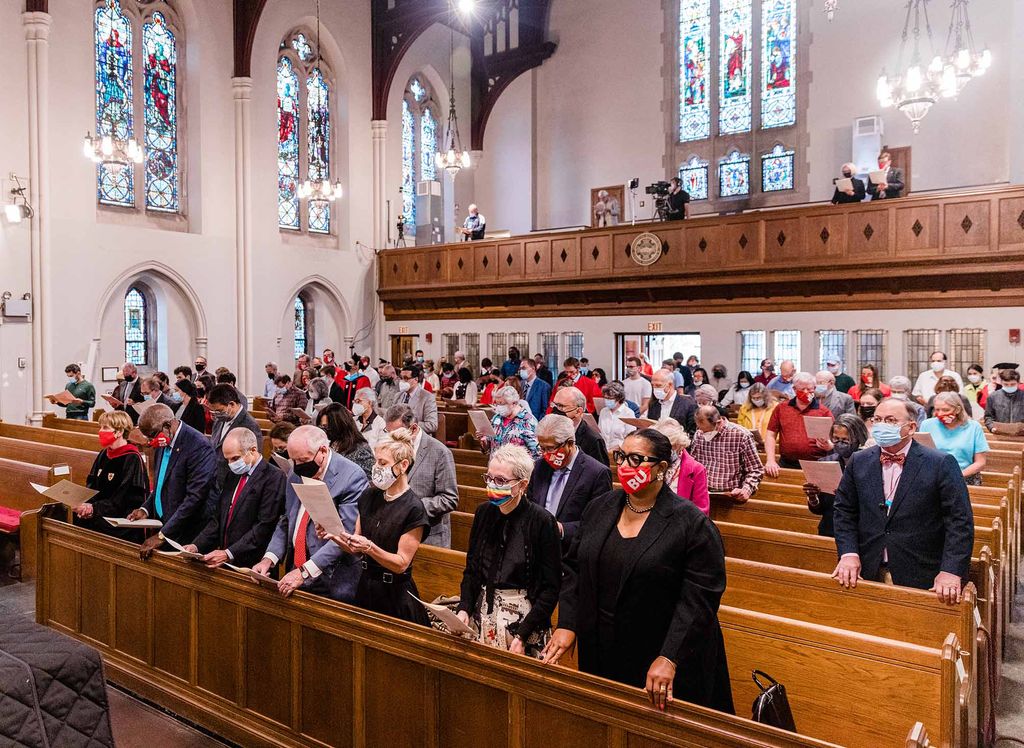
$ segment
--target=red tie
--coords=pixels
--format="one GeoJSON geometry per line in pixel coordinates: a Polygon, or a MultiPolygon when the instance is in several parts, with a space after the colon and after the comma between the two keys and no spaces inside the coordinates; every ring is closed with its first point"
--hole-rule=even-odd
{"type": "Polygon", "coordinates": [[[295,568],[299,568],[305,564],[307,560],[307,544],[306,540],[307,530],[310,523],[310,516],[304,509],[300,509],[301,514],[300,516],[297,535],[295,541],[293,564],[295,568]]]}
{"type": "Polygon", "coordinates": [[[240,480],[233,496],[225,526],[224,546],[227,547],[227,530],[231,523],[236,505],[239,497],[247,481],[248,475],[243,475],[240,480]]]}
{"type": "Polygon", "coordinates": [[[881,463],[884,465],[896,464],[902,466],[905,461],[906,455],[902,453],[892,454],[883,451],[880,453],[881,457],[881,463]]]}

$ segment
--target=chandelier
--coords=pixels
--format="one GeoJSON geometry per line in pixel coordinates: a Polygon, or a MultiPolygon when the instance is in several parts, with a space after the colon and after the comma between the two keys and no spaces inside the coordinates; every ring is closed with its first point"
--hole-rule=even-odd
{"type": "MultiPolygon", "coordinates": [[[[340,181],[331,182],[329,177],[319,180],[312,180],[308,178],[297,187],[297,196],[301,199],[308,199],[314,202],[333,202],[343,196],[343,189],[340,181]]],[[[319,72],[321,63],[320,16],[320,0],[315,0],[316,12],[316,57],[314,69],[319,72]]],[[[325,172],[330,166],[325,163],[325,172]]]]}
{"type": "Polygon", "coordinates": [[[982,76],[991,65],[992,57],[988,48],[978,52],[975,46],[968,13],[969,0],[952,0],[952,15],[946,43],[943,73],[943,95],[949,97],[958,95],[972,78],[982,76]]]}
{"type": "Polygon", "coordinates": [[[824,5],[824,11],[829,22],[833,21],[835,15],[839,8],[839,0],[825,0],[824,5]]]}
{"type": "Polygon", "coordinates": [[[908,0],[906,18],[902,34],[896,76],[890,78],[883,69],[877,84],[877,99],[883,108],[894,107],[906,115],[911,122],[914,133],[919,132],[922,120],[941,96],[948,95],[948,88],[943,88],[944,62],[940,56],[933,56],[927,67],[923,66],[920,47],[922,18],[930,50],[935,51],[927,11],[928,0],[908,0]],[[904,70],[903,63],[913,18],[913,46],[909,59],[909,64],[904,70]]]}
{"type": "MultiPolygon", "coordinates": [[[[448,118],[443,146],[437,153],[435,159],[437,167],[442,169],[454,179],[462,168],[470,168],[471,160],[469,152],[463,148],[458,126],[455,96],[454,61],[454,22],[451,29],[450,66],[450,102],[448,118]]],[[[461,0],[460,7],[465,13],[472,9],[472,5],[465,0],[461,0]]]]}
{"type": "MultiPolygon", "coordinates": [[[[83,145],[83,155],[94,162],[102,165],[112,172],[117,173],[133,164],[143,163],[143,151],[134,137],[125,140],[116,138],[109,134],[93,136],[91,132],[87,132],[83,145]]],[[[118,128],[116,123],[111,123],[110,132],[117,132],[118,128]]]]}

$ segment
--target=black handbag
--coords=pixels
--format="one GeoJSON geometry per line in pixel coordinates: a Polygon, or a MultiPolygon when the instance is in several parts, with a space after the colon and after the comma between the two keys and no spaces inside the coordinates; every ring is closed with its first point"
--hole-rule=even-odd
{"type": "Polygon", "coordinates": [[[757,722],[793,732],[797,732],[784,686],[763,672],[755,669],[752,673],[753,680],[761,692],[755,699],[752,706],[752,720],[757,722]],[[760,678],[766,680],[770,685],[765,685],[760,678]]]}

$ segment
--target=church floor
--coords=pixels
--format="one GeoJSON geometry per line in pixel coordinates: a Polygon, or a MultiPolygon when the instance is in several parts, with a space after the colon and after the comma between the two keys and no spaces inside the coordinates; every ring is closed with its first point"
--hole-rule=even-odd
{"type": "MultiPolygon", "coordinates": [[[[204,748],[216,748],[225,744],[208,736],[110,686],[108,692],[113,727],[118,748],[204,748]],[[160,741],[155,743],[152,735],[161,735],[160,741]]],[[[997,728],[999,736],[1024,740],[1024,589],[1018,579],[1014,621],[1008,629],[1003,667],[1001,696],[997,711],[997,728]]],[[[33,583],[16,583],[2,578],[0,582],[0,621],[8,615],[33,616],[35,603],[35,587],[33,583]]]]}

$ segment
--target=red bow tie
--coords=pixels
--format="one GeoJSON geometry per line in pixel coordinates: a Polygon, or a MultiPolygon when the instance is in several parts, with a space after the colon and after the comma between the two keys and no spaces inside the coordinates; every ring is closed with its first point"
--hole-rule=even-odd
{"type": "Polygon", "coordinates": [[[894,464],[902,466],[905,463],[906,455],[902,453],[891,454],[881,450],[881,461],[882,465],[889,465],[894,464]]]}

